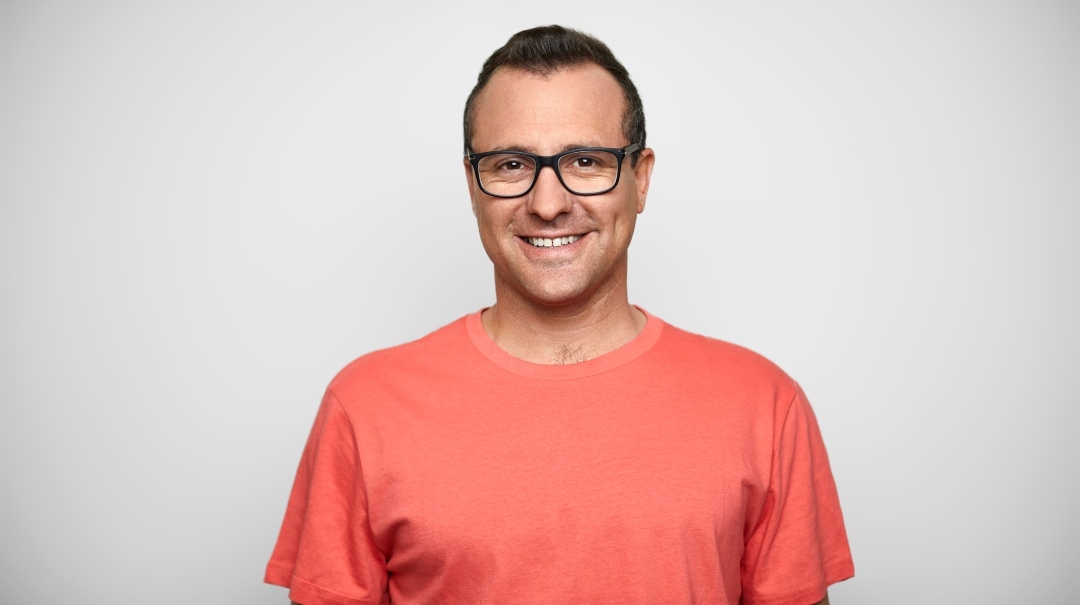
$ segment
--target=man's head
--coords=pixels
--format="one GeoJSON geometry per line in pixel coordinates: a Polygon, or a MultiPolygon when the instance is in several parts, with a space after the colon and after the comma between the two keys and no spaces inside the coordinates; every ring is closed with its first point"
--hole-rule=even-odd
{"type": "MultiPolygon", "coordinates": [[[[499,68],[508,68],[540,76],[546,76],[561,70],[591,63],[600,66],[612,76],[622,90],[625,106],[625,111],[622,120],[622,128],[627,141],[638,144],[644,149],[646,145],[645,116],[640,96],[626,69],[603,42],[587,34],[555,25],[550,25],[521,31],[510,38],[505,45],[497,50],[485,61],[475,86],[467,99],[464,115],[464,145],[466,154],[475,150],[472,145],[475,100],[499,68]]],[[[631,157],[632,164],[636,164],[639,153],[634,153],[631,157]]]]}
{"type": "Polygon", "coordinates": [[[607,162],[591,152],[565,153],[583,148],[623,149],[644,142],[644,121],[639,97],[625,70],[601,42],[578,32],[552,26],[520,32],[488,59],[466,107],[466,154],[479,154],[464,162],[482,243],[494,265],[499,306],[514,301],[536,308],[620,300],[625,305],[627,251],[639,213],[643,212],[654,156],[646,147],[621,161],[607,162]],[[574,186],[575,175],[595,176],[595,167],[617,165],[617,179],[587,191],[574,186]],[[551,167],[542,163],[541,157],[561,156],[551,167]],[[486,173],[479,162],[497,159],[486,173]],[[481,180],[496,179],[481,187],[481,180]],[[532,184],[530,190],[515,184],[532,184]]]}

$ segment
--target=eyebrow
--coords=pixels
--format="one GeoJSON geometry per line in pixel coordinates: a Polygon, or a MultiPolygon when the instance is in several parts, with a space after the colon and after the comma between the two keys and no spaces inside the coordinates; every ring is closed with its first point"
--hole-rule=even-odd
{"type": "MultiPolygon", "coordinates": [[[[504,147],[496,147],[490,151],[503,151],[510,152],[527,153],[536,155],[540,155],[533,146],[509,145],[504,147]]],[[[575,142],[563,146],[562,148],[553,155],[580,148],[610,148],[605,145],[592,143],[580,142],[575,142]]]]}

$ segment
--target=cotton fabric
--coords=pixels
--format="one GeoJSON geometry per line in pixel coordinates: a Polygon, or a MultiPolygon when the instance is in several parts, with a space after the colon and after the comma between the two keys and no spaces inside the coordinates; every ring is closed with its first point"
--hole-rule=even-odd
{"type": "Polygon", "coordinates": [[[764,358],[738,346],[682,331],[647,313],[647,326],[627,346],[589,361],[566,365],[532,364],[506,354],[486,335],[477,311],[415,342],[362,356],[339,373],[326,390],[300,464],[280,535],[266,572],[265,581],[290,588],[290,598],[304,605],[576,603],[782,605],[817,603],[829,584],[851,577],[854,571],[834,482],[814,414],[798,384],[764,358]]]}

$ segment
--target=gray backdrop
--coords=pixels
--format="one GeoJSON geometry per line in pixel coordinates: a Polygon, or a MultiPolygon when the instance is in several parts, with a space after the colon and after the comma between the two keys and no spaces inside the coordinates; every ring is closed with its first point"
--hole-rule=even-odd
{"type": "Polygon", "coordinates": [[[1080,228],[1080,5],[1069,2],[719,3],[658,2],[291,4],[265,2],[59,3],[0,3],[0,354],[0,557],[0,600],[4,603],[285,603],[285,590],[260,584],[302,447],[324,386],[337,370],[359,354],[412,339],[492,302],[491,270],[476,234],[461,166],[460,113],[483,59],[518,29],[557,21],[596,34],[625,62],[643,94],[656,166],[653,188],[631,251],[631,299],[675,325],[749,346],[776,361],[805,386],[821,421],[845,513],[858,576],[831,589],[834,604],[1070,603],[1078,557],[1076,442],[1080,228]]]}

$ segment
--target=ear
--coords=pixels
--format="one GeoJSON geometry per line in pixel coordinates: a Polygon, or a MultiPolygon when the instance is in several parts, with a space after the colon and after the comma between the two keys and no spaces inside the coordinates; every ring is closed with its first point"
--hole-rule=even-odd
{"type": "Polygon", "coordinates": [[[650,148],[644,148],[640,153],[637,164],[633,167],[633,171],[637,196],[637,213],[641,214],[644,210],[652,173],[655,161],[655,156],[654,151],[650,148]]]}

